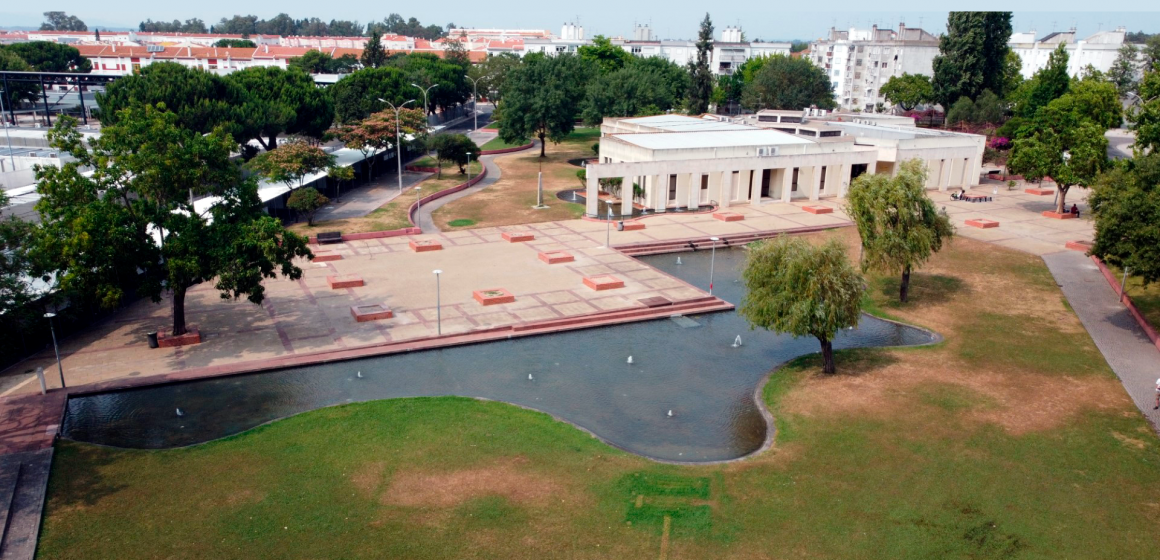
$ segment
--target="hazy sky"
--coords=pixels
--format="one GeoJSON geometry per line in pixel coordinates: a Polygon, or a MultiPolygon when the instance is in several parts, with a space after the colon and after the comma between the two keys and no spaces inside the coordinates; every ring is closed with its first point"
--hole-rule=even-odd
{"type": "MultiPolygon", "coordinates": [[[[718,31],[727,25],[741,25],[749,39],[811,39],[824,36],[830,27],[868,27],[873,23],[894,28],[901,21],[937,34],[945,29],[946,11],[913,12],[914,1],[879,0],[875,2],[840,0],[792,3],[769,0],[733,0],[722,5],[686,0],[589,0],[566,3],[557,0],[489,1],[442,0],[438,2],[389,4],[364,0],[348,0],[332,4],[301,0],[252,0],[244,3],[222,0],[203,0],[189,4],[181,2],[93,2],[89,0],[51,0],[43,4],[8,2],[0,11],[0,26],[38,25],[43,19],[40,12],[57,9],[79,17],[91,27],[135,27],[142,19],[168,20],[198,17],[210,25],[225,16],[253,14],[266,19],[283,11],[295,18],[350,19],[364,23],[380,19],[397,10],[404,18],[415,17],[425,24],[445,25],[450,22],[467,27],[546,29],[558,33],[562,23],[579,20],[588,35],[630,35],[635,23],[648,23],[662,39],[693,38],[707,7],[718,31]],[[825,10],[805,10],[808,5],[825,6],[825,10]],[[872,4],[877,11],[861,11],[872,4]]],[[[1116,2],[1117,11],[1090,11],[1095,2],[1070,0],[1022,0],[1014,17],[1016,31],[1036,30],[1041,35],[1075,26],[1082,37],[1099,30],[1123,26],[1134,31],[1160,32],[1160,2],[1132,0],[1116,2]]],[[[931,3],[945,9],[1011,9],[1014,2],[980,2],[931,3]]]]}

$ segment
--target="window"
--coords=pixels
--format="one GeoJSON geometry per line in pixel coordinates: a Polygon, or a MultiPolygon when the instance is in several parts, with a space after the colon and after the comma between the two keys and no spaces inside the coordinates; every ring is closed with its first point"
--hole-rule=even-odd
{"type": "Polygon", "coordinates": [[[861,78],[861,74],[860,72],[856,72],[854,76],[854,77],[856,80],[860,80],[861,78]]]}
{"type": "Polygon", "coordinates": [[[791,187],[791,192],[795,192],[798,191],[799,169],[795,167],[792,172],[791,187]]]}
{"type": "Polygon", "coordinates": [[[822,131],[819,133],[819,137],[837,137],[841,135],[841,131],[822,131]]]}
{"type": "Polygon", "coordinates": [[[677,175],[674,174],[669,176],[669,187],[668,200],[675,201],[677,197],[677,175]]]}
{"type": "Polygon", "coordinates": [[[859,67],[863,65],[863,59],[857,59],[856,62],[856,66],[860,66],[859,67]]]}
{"type": "Polygon", "coordinates": [[[888,67],[888,63],[884,62],[883,62],[881,67],[884,69],[886,69],[888,67]]]}
{"type": "Polygon", "coordinates": [[[820,183],[819,187],[819,191],[824,191],[827,172],[827,166],[822,166],[821,169],[820,183]]]}
{"type": "Polygon", "coordinates": [[[642,48],[637,46],[632,46],[631,49],[632,54],[638,54],[636,55],[642,54],[642,48]]]}
{"type": "Polygon", "coordinates": [[[757,117],[759,122],[777,122],[777,117],[773,115],[761,115],[757,117]]]}
{"type": "Polygon", "coordinates": [[[782,127],[774,127],[774,129],[779,131],[786,132],[792,134],[796,133],[796,129],[794,128],[782,127]]]}
{"type": "Polygon", "coordinates": [[[787,123],[801,123],[802,121],[801,117],[795,116],[782,116],[780,122],[787,123]]]}
{"type": "Polygon", "coordinates": [[[709,175],[703,174],[701,177],[701,183],[700,187],[702,191],[707,191],[709,187],[709,175]]]}

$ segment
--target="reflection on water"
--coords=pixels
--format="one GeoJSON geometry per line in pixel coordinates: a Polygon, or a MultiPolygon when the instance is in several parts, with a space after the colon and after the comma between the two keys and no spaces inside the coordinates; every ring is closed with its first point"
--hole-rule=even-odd
{"type": "MultiPolygon", "coordinates": [[[[458,347],[108,393],[71,399],[63,433],[70,439],[123,447],[162,448],[194,444],[233,434],[272,420],[329,405],[388,398],[457,395],[501,400],[545,411],[589,430],[615,446],[652,458],[680,461],[712,461],[740,457],[761,447],[768,427],[754,403],[754,390],[771,368],[791,358],[819,350],[816,341],[751,330],[734,311],[690,317],[695,324],[669,319],[458,347]],[[734,349],[735,336],[741,334],[744,344],[734,349]]],[[[920,344],[932,341],[931,333],[864,316],[858,328],[840,333],[835,348],[920,344]]],[[[683,264],[676,265],[677,255],[645,257],[643,261],[695,285],[708,286],[709,251],[680,254],[683,264]]],[[[737,304],[743,295],[738,270],[744,259],[744,250],[718,250],[716,258],[715,295],[737,304]]]]}

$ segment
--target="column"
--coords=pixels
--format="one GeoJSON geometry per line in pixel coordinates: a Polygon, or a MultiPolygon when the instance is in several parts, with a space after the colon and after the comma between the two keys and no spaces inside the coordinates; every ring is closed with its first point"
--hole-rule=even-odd
{"type": "Polygon", "coordinates": [[[947,178],[949,175],[947,160],[940,158],[938,167],[937,186],[939,191],[944,192],[947,190],[947,178]]]}
{"type": "Polygon", "coordinates": [[[653,207],[656,212],[664,212],[667,204],[669,188],[670,175],[658,175],[654,176],[653,197],[653,207]]]}
{"type": "Polygon", "coordinates": [[[974,174],[974,162],[973,158],[968,158],[964,161],[963,178],[962,184],[964,189],[969,190],[977,181],[976,177],[974,174]]]}
{"type": "Polygon", "coordinates": [[[633,200],[634,194],[632,184],[637,178],[629,176],[631,177],[624,177],[621,188],[621,195],[622,199],[620,213],[623,216],[629,216],[632,214],[633,206],[633,200]]]}
{"type": "Polygon", "coordinates": [[[944,162],[944,168],[942,172],[943,177],[941,178],[942,190],[946,190],[950,185],[952,178],[953,166],[953,160],[947,159],[944,162]]]}
{"type": "Polygon", "coordinates": [[[595,175],[593,166],[587,166],[586,191],[586,214],[591,217],[595,217],[599,215],[599,204],[598,193],[599,191],[598,180],[595,175]]]}
{"type": "Polygon", "coordinates": [[[688,205],[689,209],[695,209],[699,208],[701,195],[701,186],[703,178],[703,174],[699,173],[689,174],[689,186],[688,205]]]}
{"type": "Polygon", "coordinates": [[[727,208],[729,195],[725,192],[728,186],[727,177],[724,173],[718,172],[709,173],[709,202],[716,201],[720,208],[727,208]]]}
{"type": "Polygon", "coordinates": [[[823,166],[816,166],[811,168],[803,168],[809,170],[810,198],[811,201],[815,201],[819,200],[821,193],[821,182],[823,171],[823,166]]]}
{"type": "Polygon", "coordinates": [[[676,198],[674,202],[677,207],[688,206],[689,198],[691,177],[690,174],[685,173],[677,174],[676,183],[676,198]]]}
{"type": "Polygon", "coordinates": [[[748,194],[751,206],[760,206],[761,202],[761,183],[762,170],[758,169],[746,170],[740,173],[741,187],[742,194],[746,194],[746,189],[749,189],[748,194]]]}
{"type": "MultiPolygon", "coordinates": [[[[837,176],[833,177],[839,198],[845,198],[848,191],[851,171],[851,165],[846,163],[836,166],[837,176]]],[[[827,179],[827,185],[831,181],[829,176],[827,179]]]]}
{"type": "Polygon", "coordinates": [[[792,200],[793,167],[787,167],[782,170],[781,185],[782,183],[781,192],[781,199],[783,203],[788,203],[792,200]]]}

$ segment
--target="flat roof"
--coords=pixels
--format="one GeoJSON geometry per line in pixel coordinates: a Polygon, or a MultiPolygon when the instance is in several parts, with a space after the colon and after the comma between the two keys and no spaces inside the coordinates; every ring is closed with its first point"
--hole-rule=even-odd
{"type": "Polygon", "coordinates": [[[842,129],[848,134],[855,137],[865,137],[891,139],[915,139],[921,137],[966,137],[971,135],[966,133],[911,127],[904,127],[884,125],[873,125],[840,121],[825,121],[826,125],[842,129]]]}
{"type": "Polygon", "coordinates": [[[633,133],[615,134],[611,136],[627,143],[654,150],[716,148],[733,147],[814,144],[815,141],[779,131],[767,129],[758,129],[741,125],[738,129],[692,133],[673,133],[669,132],[653,133],[633,133]]]}
{"type": "Polygon", "coordinates": [[[669,132],[689,132],[735,130],[751,130],[751,126],[720,121],[713,119],[705,119],[680,115],[656,115],[654,116],[629,118],[618,121],[650,127],[669,132]]]}

